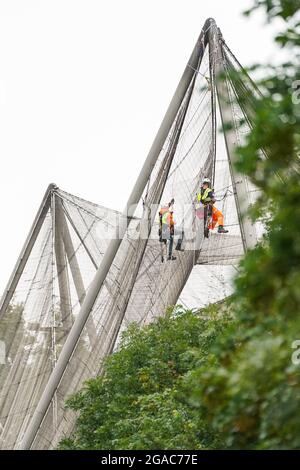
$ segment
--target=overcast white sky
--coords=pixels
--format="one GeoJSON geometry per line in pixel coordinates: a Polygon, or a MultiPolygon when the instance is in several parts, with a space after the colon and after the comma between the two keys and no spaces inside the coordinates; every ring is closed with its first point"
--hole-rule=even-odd
{"type": "Polygon", "coordinates": [[[125,0],[0,0],[0,119],[1,193],[0,294],[4,288],[48,184],[53,181],[61,188],[94,202],[118,209],[122,209],[149,149],[204,22],[209,17],[214,17],[222,30],[225,40],[244,65],[276,59],[278,53],[272,42],[275,27],[265,26],[261,13],[250,19],[242,18],[241,13],[252,0],[125,0]]]}

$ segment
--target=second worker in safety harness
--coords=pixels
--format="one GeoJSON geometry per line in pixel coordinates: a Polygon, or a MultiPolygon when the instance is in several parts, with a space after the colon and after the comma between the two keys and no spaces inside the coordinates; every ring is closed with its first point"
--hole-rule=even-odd
{"type": "MultiPolygon", "coordinates": [[[[173,256],[173,249],[175,230],[174,212],[173,208],[174,202],[173,198],[169,203],[162,207],[159,213],[159,236],[160,242],[166,245],[167,251],[167,260],[176,260],[176,257],[173,256]]],[[[182,242],[183,232],[181,233],[182,237],[178,241],[175,249],[178,251],[183,251],[182,246],[181,248],[182,242]]],[[[161,261],[164,262],[163,250],[161,256],[161,261]]]]}
{"type": "Polygon", "coordinates": [[[213,188],[211,190],[211,182],[209,178],[204,178],[202,183],[201,190],[197,195],[197,199],[199,203],[201,203],[211,209],[212,221],[209,227],[210,230],[213,230],[218,224],[218,233],[228,233],[228,230],[224,229],[224,217],[221,211],[217,209],[214,205],[216,201],[213,188]]]}

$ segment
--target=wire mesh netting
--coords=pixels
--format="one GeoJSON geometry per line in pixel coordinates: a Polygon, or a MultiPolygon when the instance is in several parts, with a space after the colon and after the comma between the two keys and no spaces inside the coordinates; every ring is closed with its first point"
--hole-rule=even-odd
{"type": "MultiPolygon", "coordinates": [[[[230,293],[233,271],[232,266],[244,253],[224,137],[217,129],[222,127],[216,101],[211,52],[207,46],[182,103],[133,217],[129,222],[128,228],[62,378],[34,441],[33,449],[55,448],[61,439],[72,431],[76,417],[74,412],[65,408],[66,398],[80,389],[86,380],[101,373],[103,361],[116,347],[119,335],[128,324],[133,321],[143,324],[164,313],[167,307],[176,303],[180,297],[185,304],[197,301],[202,306],[225,297],[230,293]],[[214,182],[218,208],[222,210],[231,233],[225,236],[212,234],[208,240],[204,240],[204,220],[195,209],[196,195],[200,188],[202,177],[210,177],[214,182]],[[184,251],[174,251],[176,260],[166,261],[168,245],[158,240],[158,212],[161,205],[175,197],[174,213],[176,220],[175,243],[181,240],[184,251]],[[207,271],[207,265],[214,265],[207,271]]],[[[8,306],[1,314],[0,327],[0,339],[5,342],[7,349],[7,363],[0,367],[1,392],[0,399],[0,448],[18,448],[35,409],[86,294],[111,239],[116,236],[120,225],[126,223],[120,213],[89,202],[55,188],[49,192],[50,204],[35,242],[8,306]]],[[[249,128],[240,129],[237,124],[236,131],[240,140],[249,128]]],[[[240,108],[235,111],[236,117],[243,112],[240,108]]]]}
{"type": "MultiPolygon", "coordinates": [[[[53,368],[59,353],[96,271],[100,263],[109,241],[111,227],[117,227],[119,213],[90,203],[58,190],[49,195],[51,201],[40,231],[8,307],[1,315],[0,328],[0,336],[6,347],[6,362],[0,369],[1,392],[0,397],[0,420],[1,446],[5,448],[13,447],[23,433],[53,368]]],[[[92,319],[86,327],[88,341],[94,341],[97,333],[92,319]]]]}

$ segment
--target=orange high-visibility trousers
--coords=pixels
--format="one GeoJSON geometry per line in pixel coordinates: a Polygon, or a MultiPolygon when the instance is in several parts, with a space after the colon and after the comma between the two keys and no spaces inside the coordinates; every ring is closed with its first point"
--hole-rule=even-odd
{"type": "Polygon", "coordinates": [[[224,226],[224,217],[221,211],[219,210],[214,206],[212,208],[212,224],[208,227],[212,230],[214,229],[217,224],[223,226],[224,226]]]}

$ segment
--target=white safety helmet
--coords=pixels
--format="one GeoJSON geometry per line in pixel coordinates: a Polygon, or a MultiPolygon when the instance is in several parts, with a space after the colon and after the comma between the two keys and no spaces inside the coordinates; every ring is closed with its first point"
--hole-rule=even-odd
{"type": "Polygon", "coordinates": [[[206,184],[210,185],[211,184],[211,180],[208,178],[204,178],[202,182],[202,184],[206,184]]]}

